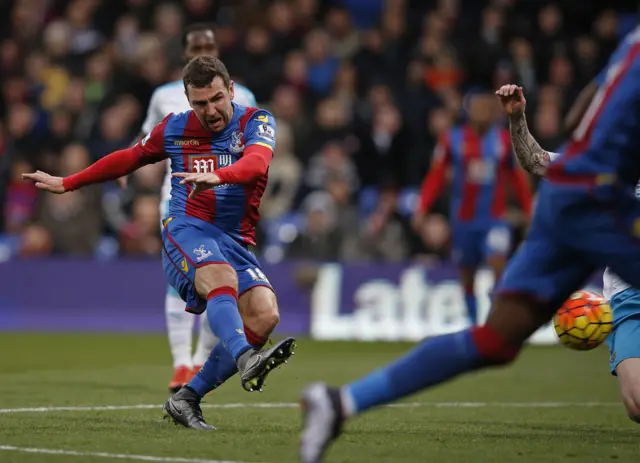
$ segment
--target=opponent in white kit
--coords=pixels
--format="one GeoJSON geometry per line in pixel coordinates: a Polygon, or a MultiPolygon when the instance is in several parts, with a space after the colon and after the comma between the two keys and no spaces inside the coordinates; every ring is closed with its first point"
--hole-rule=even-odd
{"type": "MultiPolygon", "coordinates": [[[[607,340],[610,350],[610,369],[612,374],[618,377],[623,402],[630,418],[640,424],[640,292],[631,286],[607,268],[603,276],[603,296],[608,299],[613,310],[614,320],[613,329],[607,340]]],[[[526,103],[521,88],[515,85],[504,85],[496,93],[509,117],[510,135],[515,155],[524,169],[537,176],[544,177],[550,162],[561,154],[544,151],[529,132],[524,114],[526,103]]],[[[640,198],[640,183],[636,188],[636,196],[640,198]]],[[[638,28],[636,34],[640,33],[638,28]]]]}
{"type": "MultiPolygon", "coordinates": [[[[216,338],[211,331],[205,314],[204,318],[185,312],[185,303],[173,288],[168,286],[165,302],[165,309],[169,342],[173,359],[174,373],[168,389],[174,394],[194,376],[207,359],[216,342],[216,338]],[[195,352],[192,357],[192,333],[196,316],[200,321],[199,338],[195,352]]],[[[140,138],[145,136],[170,113],[180,113],[191,109],[184,91],[183,81],[179,80],[158,87],[152,95],[140,138]]],[[[212,26],[207,24],[199,23],[189,26],[185,31],[183,37],[184,54],[186,62],[200,55],[209,55],[218,56],[218,50],[212,26]]],[[[234,86],[234,102],[242,106],[255,107],[257,103],[252,92],[235,81],[234,86]]],[[[167,168],[161,194],[160,217],[165,217],[169,203],[171,186],[171,171],[167,160],[167,168]]]]}

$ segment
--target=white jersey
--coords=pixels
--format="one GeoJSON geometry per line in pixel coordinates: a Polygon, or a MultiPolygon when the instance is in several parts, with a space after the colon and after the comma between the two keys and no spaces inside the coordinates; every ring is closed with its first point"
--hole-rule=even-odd
{"type": "MultiPolygon", "coordinates": [[[[157,88],[152,95],[145,120],[142,126],[142,132],[146,135],[170,113],[179,113],[187,111],[191,109],[184,91],[183,81],[179,81],[168,83],[157,88]]],[[[242,106],[254,107],[257,106],[255,97],[251,91],[240,84],[234,83],[234,97],[233,101],[242,106]]],[[[169,160],[167,160],[167,167],[161,193],[161,199],[160,206],[162,219],[167,209],[168,202],[170,198],[171,184],[171,174],[169,166],[169,160]]]]}
{"type": "MultiPolygon", "coordinates": [[[[613,272],[608,268],[606,268],[603,275],[603,295],[608,301],[617,294],[631,287],[631,286],[613,272]]],[[[558,153],[549,152],[551,162],[561,155],[558,153]]],[[[636,197],[640,197],[640,183],[636,188],[636,197]]]]}

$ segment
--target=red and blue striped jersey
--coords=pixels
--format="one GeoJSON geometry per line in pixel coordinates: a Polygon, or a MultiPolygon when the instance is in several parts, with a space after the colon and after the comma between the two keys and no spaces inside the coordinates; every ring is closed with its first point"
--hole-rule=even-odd
{"type": "Polygon", "coordinates": [[[598,89],[578,126],[574,131],[563,153],[549,166],[547,177],[553,182],[582,184],[605,187],[619,182],[629,187],[635,187],[640,177],[640,157],[638,153],[640,146],[640,25],[629,34],[612,55],[607,66],[597,77],[598,89]]]}
{"type": "MultiPolygon", "coordinates": [[[[242,157],[246,148],[252,145],[259,145],[273,151],[275,147],[276,125],[274,117],[266,110],[240,106],[233,103],[234,113],[227,127],[221,133],[213,133],[203,128],[194,112],[190,110],[179,114],[170,114],[141,141],[139,146],[144,151],[144,155],[155,158],[161,157],[170,158],[171,172],[212,172],[218,169],[232,165],[242,157]]],[[[168,217],[184,216],[195,217],[214,224],[237,241],[246,244],[255,245],[255,230],[259,217],[259,205],[267,183],[267,174],[248,184],[222,184],[205,191],[192,198],[188,198],[191,188],[190,184],[180,185],[180,178],[172,178],[168,217]]]]}
{"type": "Polygon", "coordinates": [[[504,219],[507,211],[507,186],[511,186],[516,194],[523,210],[528,216],[531,208],[531,193],[526,173],[514,162],[511,150],[511,145],[508,131],[500,126],[495,126],[481,136],[471,125],[460,125],[449,130],[442,135],[436,147],[430,171],[422,183],[418,208],[422,212],[427,212],[439,196],[447,181],[448,172],[452,173],[452,192],[450,206],[450,219],[484,225],[504,219]]]}

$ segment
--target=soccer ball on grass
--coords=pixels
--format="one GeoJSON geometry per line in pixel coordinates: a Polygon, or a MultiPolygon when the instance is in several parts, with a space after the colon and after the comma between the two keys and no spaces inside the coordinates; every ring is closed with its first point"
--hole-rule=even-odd
{"type": "Polygon", "coordinates": [[[577,350],[591,350],[603,343],[612,329],[613,314],[609,302],[602,296],[592,291],[575,291],[555,314],[553,320],[555,331],[560,341],[565,346],[577,350]]]}

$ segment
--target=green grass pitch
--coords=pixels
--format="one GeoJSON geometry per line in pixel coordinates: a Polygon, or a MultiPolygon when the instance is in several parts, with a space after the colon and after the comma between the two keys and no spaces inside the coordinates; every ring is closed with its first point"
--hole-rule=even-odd
{"type": "MultiPolygon", "coordinates": [[[[148,457],[147,461],[209,461],[295,463],[301,418],[296,404],[303,385],[319,379],[340,385],[387,362],[411,347],[400,343],[328,343],[300,340],[293,361],[271,375],[262,394],[244,392],[236,377],[205,399],[204,417],[218,429],[209,433],[188,430],[163,421],[160,406],[167,398],[166,387],[171,371],[168,349],[164,336],[157,335],[1,334],[0,339],[0,463],[74,463],[128,461],[127,454],[148,457]],[[74,454],[25,453],[24,448],[77,452],[74,454]],[[69,410],[23,411],[32,407],[69,407],[69,410]],[[94,409],[103,406],[124,406],[120,409],[94,409]],[[151,408],[132,408],[146,404],[151,408]]],[[[576,352],[559,347],[528,347],[513,367],[473,374],[407,399],[404,407],[382,408],[349,423],[341,440],[332,448],[327,462],[471,462],[475,463],[592,462],[640,462],[640,427],[628,419],[620,402],[615,378],[609,375],[606,346],[590,352],[576,352]]]]}

